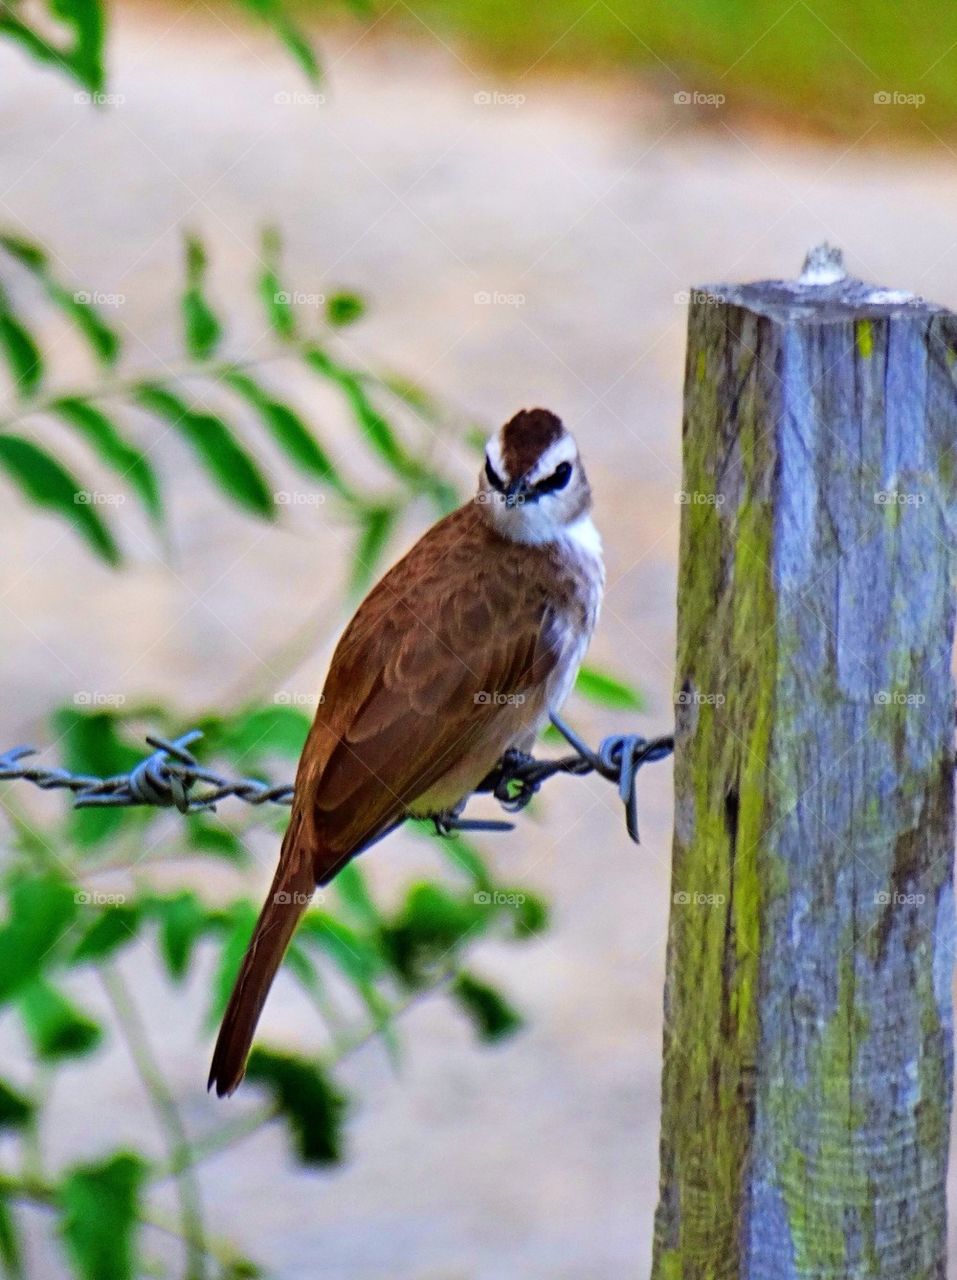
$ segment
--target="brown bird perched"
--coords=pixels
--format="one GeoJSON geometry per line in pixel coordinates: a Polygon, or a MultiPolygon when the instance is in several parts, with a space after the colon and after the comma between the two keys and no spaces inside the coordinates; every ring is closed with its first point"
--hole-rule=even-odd
{"type": "Polygon", "coordinates": [[[292,812],[275,877],[246,953],[220,1029],[208,1081],[221,1097],[238,1086],[264,1001],[294,931],[317,885],[327,884],[348,861],[410,816],[432,816],[457,811],[509,748],[528,751],[550,711],[559,709],[570,690],[597,619],[604,579],[600,540],[590,517],[591,491],[574,440],[553,413],[537,409],[520,411],[489,441],[476,497],[434,525],[367,595],[346,629],[334,653],[320,703],[298,767],[292,812]]]}

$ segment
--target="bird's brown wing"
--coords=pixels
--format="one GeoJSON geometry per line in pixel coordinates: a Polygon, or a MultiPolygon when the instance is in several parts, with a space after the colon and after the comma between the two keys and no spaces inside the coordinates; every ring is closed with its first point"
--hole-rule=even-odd
{"type": "MultiPolygon", "coordinates": [[[[296,801],[309,828],[319,882],[329,879],[353,855],[396,824],[416,800],[468,753],[487,741],[490,721],[502,713],[502,698],[511,698],[516,722],[522,717],[514,698],[542,685],[562,656],[565,638],[539,575],[529,571],[533,550],[503,545],[465,507],[436,526],[370,593],[344,634],[334,656],[317,717],[299,770],[296,801]]],[[[527,697],[528,716],[538,713],[534,697],[527,697]]]]}

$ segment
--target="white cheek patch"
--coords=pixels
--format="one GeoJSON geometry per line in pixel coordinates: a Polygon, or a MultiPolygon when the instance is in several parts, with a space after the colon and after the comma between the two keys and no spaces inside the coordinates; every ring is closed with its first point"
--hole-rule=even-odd
{"type": "Polygon", "coordinates": [[[489,439],[486,446],[486,458],[493,471],[503,482],[507,483],[509,478],[505,471],[501,448],[500,435],[496,434],[489,439]]]}
{"type": "Polygon", "coordinates": [[[528,475],[529,482],[533,484],[552,475],[562,462],[567,462],[574,465],[578,457],[578,451],[574,440],[570,435],[565,434],[545,451],[528,475]]]}

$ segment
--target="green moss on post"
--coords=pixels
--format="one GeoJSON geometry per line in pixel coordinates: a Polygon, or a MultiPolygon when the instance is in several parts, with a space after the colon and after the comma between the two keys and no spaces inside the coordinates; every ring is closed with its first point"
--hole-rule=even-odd
{"type": "Polygon", "coordinates": [[[825,254],[812,262],[802,281],[701,289],[691,309],[685,392],[684,473],[677,668],[676,813],[665,1013],[660,1200],[657,1218],[653,1280],[944,1280],[945,1273],[945,1175],[952,1078],[951,1028],[954,692],[949,668],[953,639],[957,319],[939,308],[846,278],[825,254]]]}

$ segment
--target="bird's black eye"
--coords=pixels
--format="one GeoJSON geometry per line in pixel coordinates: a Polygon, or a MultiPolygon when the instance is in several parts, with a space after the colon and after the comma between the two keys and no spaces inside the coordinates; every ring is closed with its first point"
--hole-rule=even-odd
{"type": "Polygon", "coordinates": [[[558,466],[553,474],[536,484],[535,488],[538,493],[547,493],[556,491],[566,487],[571,477],[573,468],[571,462],[563,461],[558,466]]]}
{"type": "Polygon", "coordinates": [[[501,493],[505,492],[505,485],[493,468],[487,456],[485,462],[485,474],[488,481],[492,488],[501,493]]]}

